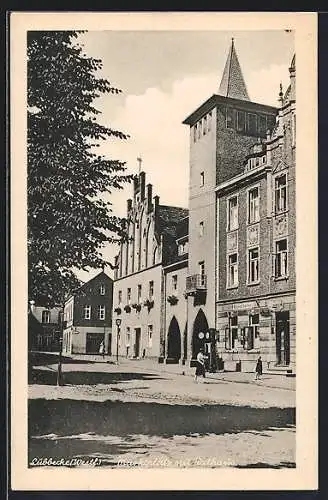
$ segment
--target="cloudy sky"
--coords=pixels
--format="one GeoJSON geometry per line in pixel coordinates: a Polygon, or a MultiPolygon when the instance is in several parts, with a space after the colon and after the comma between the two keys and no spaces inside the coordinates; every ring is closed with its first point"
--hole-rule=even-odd
{"type": "MultiPolygon", "coordinates": [[[[288,68],[294,52],[294,38],[292,33],[281,31],[224,32],[220,31],[90,31],[81,35],[79,41],[87,55],[101,59],[103,63],[101,75],[123,91],[119,96],[102,96],[94,104],[102,113],[100,121],[128,133],[131,138],[127,141],[106,141],[99,150],[108,157],[127,161],[128,172],[138,172],[136,159],[140,154],[143,159],[142,167],[147,176],[146,181],[154,185],[154,194],[160,195],[160,203],[188,207],[188,182],[189,138],[188,127],[182,124],[183,119],[210,96],[217,92],[230,45],[233,36],[240,64],[251,100],[257,102],[276,106],[280,81],[285,89],[288,83],[288,68]]],[[[125,190],[112,196],[113,210],[117,215],[125,216],[126,202],[132,191],[129,185],[125,190]]],[[[106,251],[106,257],[113,258],[118,248],[110,246],[106,251]]],[[[93,272],[79,275],[85,281],[97,273],[93,272]]]]}

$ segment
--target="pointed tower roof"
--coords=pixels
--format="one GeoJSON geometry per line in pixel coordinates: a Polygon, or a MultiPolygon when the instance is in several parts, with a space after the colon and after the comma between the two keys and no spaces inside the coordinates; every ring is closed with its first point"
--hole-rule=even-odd
{"type": "Polygon", "coordinates": [[[240,66],[234,44],[234,40],[232,37],[232,42],[227,59],[223,73],[218,93],[223,96],[243,100],[250,100],[240,66]]]}

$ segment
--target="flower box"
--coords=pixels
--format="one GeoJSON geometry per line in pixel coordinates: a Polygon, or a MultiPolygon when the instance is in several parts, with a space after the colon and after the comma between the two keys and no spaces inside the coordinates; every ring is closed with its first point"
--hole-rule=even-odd
{"type": "Polygon", "coordinates": [[[167,301],[172,305],[178,304],[177,303],[179,299],[177,298],[179,297],[174,296],[176,295],[172,295],[167,297],[167,301]]]}
{"type": "Polygon", "coordinates": [[[121,308],[122,307],[116,307],[114,310],[115,313],[119,315],[120,315],[122,311],[121,308]]]}

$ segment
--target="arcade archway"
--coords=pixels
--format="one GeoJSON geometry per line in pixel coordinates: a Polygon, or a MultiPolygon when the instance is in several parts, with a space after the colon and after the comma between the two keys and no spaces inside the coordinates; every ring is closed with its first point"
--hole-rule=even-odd
{"type": "Polygon", "coordinates": [[[199,334],[201,333],[205,334],[208,330],[209,329],[207,320],[205,315],[202,309],[201,308],[198,312],[194,322],[192,342],[192,357],[195,358],[201,347],[204,347],[204,336],[203,339],[199,338],[199,334]]]}
{"type": "Polygon", "coordinates": [[[178,361],[181,356],[181,335],[179,325],[175,316],[171,320],[168,332],[167,343],[168,346],[167,351],[167,358],[178,361]]]}

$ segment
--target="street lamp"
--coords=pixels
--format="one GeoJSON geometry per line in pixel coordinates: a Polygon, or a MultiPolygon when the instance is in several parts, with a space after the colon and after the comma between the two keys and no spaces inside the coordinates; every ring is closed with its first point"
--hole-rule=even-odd
{"type": "Polygon", "coordinates": [[[121,321],[122,321],[121,318],[117,318],[116,320],[117,332],[117,337],[116,354],[116,361],[118,365],[118,358],[119,340],[119,336],[121,321]]]}

